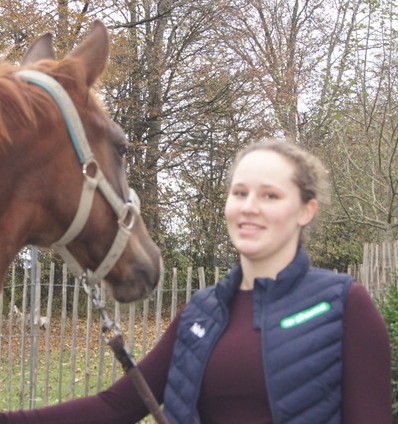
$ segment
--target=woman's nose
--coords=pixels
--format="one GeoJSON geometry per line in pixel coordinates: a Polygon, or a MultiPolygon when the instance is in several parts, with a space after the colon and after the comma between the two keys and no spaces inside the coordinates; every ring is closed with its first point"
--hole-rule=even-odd
{"type": "Polygon", "coordinates": [[[248,194],[245,199],[242,205],[241,211],[245,213],[259,213],[258,199],[257,199],[255,195],[251,194],[248,194]]]}

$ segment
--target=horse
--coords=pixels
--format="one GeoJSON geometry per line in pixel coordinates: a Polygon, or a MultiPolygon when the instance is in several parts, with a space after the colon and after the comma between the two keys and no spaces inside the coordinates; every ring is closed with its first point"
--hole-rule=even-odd
{"type": "Polygon", "coordinates": [[[110,46],[109,35],[102,21],[95,21],[87,37],[61,60],[56,60],[50,32],[34,42],[25,54],[20,65],[16,66],[5,61],[0,64],[0,290],[3,285],[6,271],[17,254],[24,246],[33,245],[46,248],[53,247],[59,251],[74,274],[91,282],[106,281],[114,298],[122,303],[146,297],[152,292],[162,275],[162,260],[159,248],[150,236],[141,216],[139,198],[127,185],[125,155],[128,145],[126,137],[121,127],[112,120],[101,104],[95,91],[98,80],[106,68],[110,46]]]}

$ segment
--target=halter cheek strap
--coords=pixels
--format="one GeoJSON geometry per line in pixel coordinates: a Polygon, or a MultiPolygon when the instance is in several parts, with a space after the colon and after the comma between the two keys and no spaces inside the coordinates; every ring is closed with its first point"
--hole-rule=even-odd
{"type": "Polygon", "coordinates": [[[76,153],[82,166],[83,185],[78,208],[74,218],[69,227],[61,238],[52,245],[61,255],[72,273],[78,278],[86,278],[90,286],[99,282],[108,274],[120,257],[124,250],[130,237],[136,218],[140,213],[140,201],[134,190],[130,189],[129,199],[125,201],[118,195],[109,183],[99,166],[90,147],[81,121],[75,106],[62,86],[55,80],[46,74],[33,70],[23,70],[15,73],[20,77],[31,83],[38,85],[50,94],[59,108],[63,117],[76,153]],[[95,271],[84,269],[66,246],[76,238],[86,224],[92,207],[95,193],[99,189],[114,211],[118,219],[118,230],[112,245],[105,257],[95,271]],[[89,176],[89,168],[95,171],[93,176],[89,176]]]}

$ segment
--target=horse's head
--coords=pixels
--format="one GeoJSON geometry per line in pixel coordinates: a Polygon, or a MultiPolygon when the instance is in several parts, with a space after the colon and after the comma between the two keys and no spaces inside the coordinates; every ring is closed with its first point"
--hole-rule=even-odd
{"type": "MultiPolygon", "coordinates": [[[[3,138],[9,138],[3,150],[0,143],[0,173],[4,186],[0,188],[0,235],[8,243],[3,256],[10,260],[23,245],[32,244],[46,247],[53,246],[59,249],[75,274],[87,273],[94,280],[105,279],[111,287],[115,298],[120,301],[130,301],[144,297],[155,287],[162,274],[160,252],[148,233],[139,212],[139,202],[135,193],[129,190],[126,180],[124,154],[127,147],[126,137],[122,130],[104,111],[92,92],[92,87],[105,68],[109,49],[108,35],[103,23],[95,21],[91,34],[61,62],[54,59],[51,36],[47,34],[35,42],[25,55],[20,72],[10,74],[5,77],[17,100],[9,98],[11,111],[3,138]],[[59,105],[55,100],[60,91],[67,93],[69,99],[59,105]],[[19,114],[19,120],[12,116],[12,109],[19,114]],[[80,137],[87,139],[86,145],[80,137]]],[[[0,81],[0,103],[4,111],[2,86],[0,81]]]]}

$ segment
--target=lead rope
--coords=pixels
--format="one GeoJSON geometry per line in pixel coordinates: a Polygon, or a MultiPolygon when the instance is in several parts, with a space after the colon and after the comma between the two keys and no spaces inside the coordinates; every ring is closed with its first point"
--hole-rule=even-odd
{"type": "Polygon", "coordinates": [[[150,413],[158,424],[169,424],[169,422],[163,413],[157,401],[134,359],[125,347],[120,326],[114,321],[109,318],[104,304],[100,299],[100,290],[98,284],[93,285],[88,283],[86,275],[83,275],[80,280],[85,291],[92,300],[94,307],[98,310],[102,320],[101,334],[106,344],[110,346],[116,358],[120,363],[125,373],[129,375],[140,397],[148,409],[150,413]],[[110,340],[107,335],[110,331],[114,331],[114,335],[110,340]]]}

